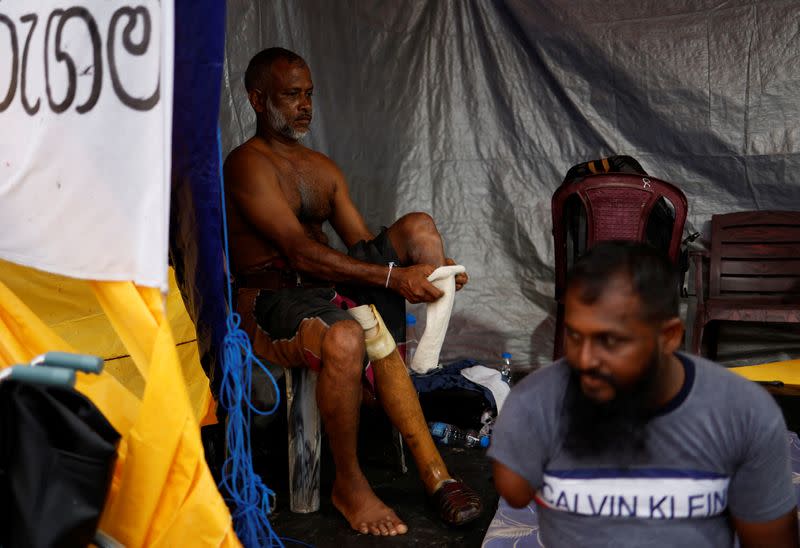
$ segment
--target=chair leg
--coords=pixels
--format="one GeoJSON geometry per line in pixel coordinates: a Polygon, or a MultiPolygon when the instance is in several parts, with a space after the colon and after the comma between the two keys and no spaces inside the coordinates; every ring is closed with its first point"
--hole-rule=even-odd
{"type": "Polygon", "coordinates": [[[321,421],[316,400],[317,373],[305,368],[294,368],[286,372],[286,393],[287,401],[290,510],[296,513],[308,513],[318,511],[320,504],[321,421]]]}
{"type": "Polygon", "coordinates": [[[564,353],[564,305],[561,303],[557,303],[556,320],[554,341],[553,356],[554,361],[560,359],[564,353]]]}
{"type": "Polygon", "coordinates": [[[696,319],[694,323],[692,337],[691,349],[691,353],[697,355],[701,355],[702,342],[704,331],[704,324],[702,319],[696,319]]]}
{"type": "Polygon", "coordinates": [[[707,332],[707,357],[711,360],[716,360],[718,355],[718,345],[720,322],[718,321],[713,321],[708,323],[707,332]]]}

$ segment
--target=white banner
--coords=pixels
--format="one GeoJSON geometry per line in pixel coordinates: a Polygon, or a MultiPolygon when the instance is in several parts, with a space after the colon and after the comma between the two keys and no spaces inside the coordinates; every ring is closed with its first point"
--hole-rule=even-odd
{"type": "Polygon", "coordinates": [[[173,55],[173,2],[145,1],[13,0],[0,2],[0,258],[63,275],[95,280],[132,280],[139,284],[166,289],[171,149],[173,55]]]}

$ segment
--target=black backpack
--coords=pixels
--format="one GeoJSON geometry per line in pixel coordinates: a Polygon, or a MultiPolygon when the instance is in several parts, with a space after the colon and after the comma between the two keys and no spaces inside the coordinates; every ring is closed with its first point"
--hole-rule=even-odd
{"type": "MultiPolygon", "coordinates": [[[[644,175],[649,175],[637,160],[628,155],[616,155],[577,164],[569,169],[561,186],[577,182],[590,175],[606,173],[630,173],[644,175]]],[[[565,204],[564,213],[567,230],[567,269],[571,268],[575,261],[586,251],[587,223],[583,203],[575,196],[565,204]]],[[[662,198],[655,205],[648,220],[645,233],[646,242],[667,253],[675,220],[675,213],[671,205],[662,198]]],[[[695,237],[689,237],[683,243],[679,258],[680,286],[681,292],[685,297],[684,279],[689,266],[688,251],[685,244],[695,237]]]]}

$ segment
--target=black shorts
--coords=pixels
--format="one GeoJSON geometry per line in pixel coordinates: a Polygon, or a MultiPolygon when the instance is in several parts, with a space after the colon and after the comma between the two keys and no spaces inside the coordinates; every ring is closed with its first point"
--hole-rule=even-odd
{"type": "MultiPolygon", "coordinates": [[[[339,321],[353,319],[346,309],[363,304],[375,304],[391,334],[397,342],[405,341],[405,299],[397,293],[382,287],[347,284],[339,284],[335,287],[296,287],[271,291],[262,289],[256,298],[254,313],[258,328],[269,338],[269,344],[261,347],[265,359],[285,367],[308,366],[317,370],[321,364],[321,344],[325,333],[330,326],[339,321]]],[[[399,259],[384,228],[376,238],[370,241],[359,241],[348,250],[348,255],[359,260],[375,264],[399,263],[399,259]]]]}

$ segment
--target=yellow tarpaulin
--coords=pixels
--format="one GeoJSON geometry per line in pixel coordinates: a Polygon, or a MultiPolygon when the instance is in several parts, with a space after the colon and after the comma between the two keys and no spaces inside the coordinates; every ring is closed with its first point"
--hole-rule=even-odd
{"type": "MultiPolygon", "coordinates": [[[[51,274],[0,260],[0,280],[29,307],[39,319],[78,352],[93,354],[105,359],[105,368],[128,389],[141,400],[144,388],[144,379],[131,356],[135,349],[129,350],[115,329],[92,290],[91,285],[85,281],[51,274]]],[[[213,403],[210,399],[208,379],[201,369],[194,326],[185,308],[174,279],[174,274],[170,268],[169,277],[169,289],[166,300],[166,315],[173,334],[182,371],[195,415],[199,419],[207,415],[207,411],[213,403]]]]}
{"type": "Polygon", "coordinates": [[[756,365],[731,368],[730,370],[751,380],[758,382],[771,382],[778,381],[787,387],[800,388],[800,360],[789,360],[787,361],[775,362],[756,365]]]}
{"type": "MultiPolygon", "coordinates": [[[[209,406],[208,384],[198,380],[199,366],[195,349],[184,362],[179,357],[180,349],[190,343],[175,345],[171,325],[177,322],[157,289],[138,287],[129,282],[80,282],[5,263],[0,263],[0,367],[28,361],[34,356],[50,350],[77,351],[100,355],[109,360],[107,371],[98,376],[80,374],[76,387],[90,398],[123,436],[108,501],[100,525],[102,530],[127,546],[238,546],[228,512],[204,460],[197,419],[205,414],[209,406]]],[[[186,326],[177,321],[181,338],[193,335],[183,331],[186,326]]]]}

